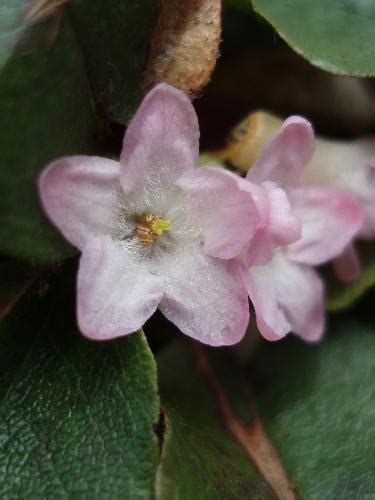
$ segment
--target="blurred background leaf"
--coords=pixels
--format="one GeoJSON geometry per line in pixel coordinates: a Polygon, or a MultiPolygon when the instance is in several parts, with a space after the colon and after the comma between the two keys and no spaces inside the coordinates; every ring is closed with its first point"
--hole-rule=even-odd
{"type": "Polygon", "coordinates": [[[327,309],[331,312],[337,312],[352,306],[366,292],[375,285],[375,246],[374,242],[358,241],[356,247],[360,257],[362,271],[359,279],[353,283],[349,284],[345,284],[338,280],[330,267],[324,270],[324,275],[327,285],[327,309]]]}
{"type": "Polygon", "coordinates": [[[371,0],[332,0],[328,2],[324,0],[300,0],[292,2],[273,0],[231,0],[227,3],[235,5],[244,11],[251,11],[251,4],[255,10],[272,24],[280,36],[297,52],[307,59],[313,64],[323,69],[334,73],[358,76],[375,76],[375,49],[373,41],[375,37],[375,3],[371,0]]]}
{"type": "Polygon", "coordinates": [[[22,18],[22,9],[25,4],[25,0],[2,0],[0,7],[0,69],[7,61],[18,42],[21,38],[26,28],[26,24],[22,18]]]}
{"type": "Polygon", "coordinates": [[[0,324],[0,469],[4,472],[0,486],[0,497],[9,498],[152,498],[154,478],[159,455],[158,442],[154,431],[159,415],[159,401],[157,393],[155,364],[142,332],[117,341],[98,343],[82,339],[75,324],[72,294],[73,282],[65,276],[65,284],[61,273],[57,276],[58,285],[51,279],[44,280],[27,293],[0,324]]]}
{"type": "Polygon", "coordinates": [[[84,56],[93,97],[97,105],[98,112],[106,118],[126,125],[138,106],[141,95],[140,83],[143,75],[143,71],[148,53],[150,39],[156,16],[156,3],[152,0],[141,0],[136,2],[128,0],[97,0],[93,1],[81,0],[75,0],[69,7],[69,11],[80,47],[84,56]]]}
{"type": "Polygon", "coordinates": [[[293,337],[274,344],[263,342],[255,352],[248,370],[250,380],[256,396],[261,417],[269,437],[279,451],[282,461],[301,496],[313,499],[335,499],[372,498],[375,493],[374,449],[375,429],[373,424],[375,419],[374,388],[375,325],[373,320],[367,322],[341,320],[333,321],[322,343],[316,346],[304,344],[293,337]]]}
{"type": "MultiPolygon", "coordinates": [[[[169,345],[158,357],[160,394],[162,406],[165,416],[165,430],[161,461],[156,481],[156,492],[158,500],[169,500],[177,498],[231,499],[248,498],[270,499],[275,497],[271,486],[258,471],[255,464],[244,448],[244,443],[238,442],[232,432],[231,424],[246,427],[253,418],[251,408],[247,406],[248,398],[244,391],[243,380],[238,375],[231,359],[228,349],[223,350],[221,373],[213,375],[215,383],[220,384],[218,377],[225,373],[226,383],[230,385],[230,392],[226,392],[227,388],[221,387],[223,398],[235,398],[235,405],[239,403],[243,412],[238,415],[230,415],[231,422],[227,421],[228,415],[222,412],[226,409],[226,402],[219,397],[202,370],[200,357],[191,344],[180,340],[169,345]]],[[[288,484],[286,480],[281,498],[289,498],[288,484]]],[[[206,362],[211,363],[212,359],[208,357],[206,362]]],[[[257,437],[254,433],[254,444],[257,437]]],[[[218,353],[210,353],[214,356],[218,353]]]]}
{"type": "Polygon", "coordinates": [[[0,252],[36,263],[48,263],[57,261],[72,254],[74,250],[58,235],[43,215],[37,192],[37,178],[40,171],[47,163],[57,157],[68,154],[88,153],[92,148],[94,132],[94,114],[83,60],[68,20],[64,20],[56,33],[51,31],[51,25],[49,20],[35,26],[29,34],[28,42],[14,53],[0,74],[0,122],[2,131],[0,138],[1,163],[0,168],[0,252]]]}
{"type": "Polygon", "coordinates": [[[209,368],[202,368],[202,362],[188,343],[176,342],[165,349],[158,358],[160,392],[166,427],[162,458],[157,477],[156,488],[159,499],[186,498],[201,497],[208,498],[271,498],[275,493],[278,498],[344,499],[371,498],[375,491],[375,475],[372,465],[375,459],[373,444],[375,437],[374,422],[375,414],[373,381],[374,377],[375,333],[374,322],[351,322],[345,319],[332,322],[322,344],[308,346],[292,336],[280,342],[272,343],[261,340],[249,351],[246,345],[248,339],[233,348],[213,349],[203,348],[209,368]],[[290,478],[289,489],[280,490],[280,473],[275,473],[274,458],[266,443],[277,450],[284,470],[284,480],[290,478]],[[262,460],[266,457],[274,477],[266,476],[256,464],[256,456],[262,460]]]}

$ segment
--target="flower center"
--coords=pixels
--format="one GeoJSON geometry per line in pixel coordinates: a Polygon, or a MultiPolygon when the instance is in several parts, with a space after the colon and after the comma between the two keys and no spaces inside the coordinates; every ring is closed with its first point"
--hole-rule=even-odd
{"type": "Polygon", "coordinates": [[[165,232],[170,230],[171,226],[171,221],[160,216],[157,216],[147,212],[143,214],[136,217],[136,221],[135,234],[141,244],[146,246],[152,244],[158,236],[162,235],[165,232]]]}

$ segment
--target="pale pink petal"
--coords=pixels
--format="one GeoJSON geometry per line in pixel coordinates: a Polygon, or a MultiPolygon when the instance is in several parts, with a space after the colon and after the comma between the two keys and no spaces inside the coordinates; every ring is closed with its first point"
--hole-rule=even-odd
{"type": "Polygon", "coordinates": [[[90,237],[105,234],[110,230],[114,204],[120,188],[119,179],[119,163],[105,158],[82,156],[73,156],[59,159],[50,164],[43,172],[39,180],[39,192],[44,209],[50,219],[60,230],[67,240],[80,249],[84,247],[86,240],[90,237]]]}
{"type": "Polygon", "coordinates": [[[266,182],[262,184],[268,192],[269,206],[269,216],[267,228],[275,244],[279,246],[285,246],[297,240],[301,237],[301,223],[295,215],[285,191],[275,186],[273,183],[266,182]]]}
{"type": "Polygon", "coordinates": [[[232,258],[239,254],[245,245],[253,236],[258,223],[258,211],[248,191],[244,191],[248,182],[226,170],[213,167],[201,167],[186,172],[176,182],[180,188],[194,197],[198,220],[202,231],[203,239],[203,248],[206,254],[225,259],[232,258]]]}
{"type": "Polygon", "coordinates": [[[145,267],[136,263],[125,249],[108,237],[89,239],[81,257],[78,276],[78,291],[77,308],[78,322],[80,329],[85,336],[97,340],[105,340],[129,334],[141,328],[145,322],[155,311],[163,294],[163,279],[149,273],[145,267]]]}
{"type": "Polygon", "coordinates": [[[314,133],[311,125],[308,121],[301,117],[295,116],[290,116],[284,123],[281,129],[265,147],[256,162],[250,169],[247,175],[248,179],[253,182],[258,183],[265,181],[272,181],[284,188],[302,184],[303,178],[303,170],[311,158],[314,150],[314,133]]]}
{"type": "Polygon", "coordinates": [[[184,171],[196,165],[199,152],[199,129],[196,114],[188,98],[180,91],[166,84],[160,84],[147,94],[129,125],[124,138],[123,150],[121,156],[121,183],[125,192],[144,189],[146,182],[151,183],[157,181],[168,182],[172,181],[184,171]]]}
{"type": "Polygon", "coordinates": [[[322,281],[318,275],[311,267],[292,262],[280,251],[268,265],[250,268],[245,279],[251,301],[254,306],[258,328],[263,336],[269,340],[277,340],[283,337],[290,331],[308,341],[318,341],[322,335],[324,327],[324,293],[322,281]]]}
{"type": "Polygon", "coordinates": [[[356,281],[360,278],[362,270],[361,265],[358,254],[353,244],[349,244],[340,255],[333,260],[333,264],[336,275],[341,281],[348,284],[356,281]]]}
{"type": "Polygon", "coordinates": [[[280,303],[287,319],[290,323],[292,332],[307,341],[313,342],[318,340],[323,336],[325,320],[324,299],[324,286],[321,278],[315,270],[311,267],[289,261],[285,259],[278,269],[277,285],[279,290],[280,303]]]}
{"type": "Polygon", "coordinates": [[[258,210],[259,221],[257,230],[253,238],[248,246],[246,258],[248,265],[259,265],[264,264],[271,260],[275,252],[279,247],[287,245],[299,239],[301,235],[301,223],[292,213],[290,204],[285,192],[274,184],[269,182],[265,182],[258,186],[248,182],[249,190],[258,210]]]}
{"type": "Polygon", "coordinates": [[[164,315],[171,321],[184,333],[206,344],[216,346],[233,344],[240,341],[244,335],[248,324],[249,316],[249,308],[246,290],[238,276],[237,264],[232,261],[225,261],[204,255],[199,248],[188,248],[184,254],[176,256],[174,261],[169,261],[165,273],[167,277],[167,283],[164,297],[159,306],[164,315]]]}
{"type": "Polygon", "coordinates": [[[279,302],[279,290],[275,279],[274,270],[275,265],[274,261],[271,261],[264,265],[251,267],[243,272],[243,280],[247,289],[250,300],[253,305],[256,315],[256,320],[258,328],[263,337],[271,341],[279,340],[291,331],[291,324],[287,319],[284,311],[279,302]]]}
{"type": "Polygon", "coordinates": [[[316,150],[305,172],[305,180],[307,184],[329,186],[352,195],[359,201],[365,213],[365,220],[358,237],[366,239],[375,239],[375,136],[352,141],[340,141],[318,138],[316,142],[316,150]]]}
{"type": "Polygon", "coordinates": [[[314,187],[307,187],[289,191],[288,195],[292,205],[294,214],[298,217],[302,224],[302,238],[288,247],[287,252],[289,257],[295,261],[313,265],[321,264],[339,255],[356,235],[363,224],[364,214],[358,203],[350,196],[330,188],[314,187]]]}

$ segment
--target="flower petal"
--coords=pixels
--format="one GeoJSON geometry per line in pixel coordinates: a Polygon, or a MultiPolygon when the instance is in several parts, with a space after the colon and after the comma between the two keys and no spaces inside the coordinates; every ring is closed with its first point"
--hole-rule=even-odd
{"type": "Polygon", "coordinates": [[[78,278],[78,298],[77,311],[79,327],[84,335],[95,340],[105,340],[129,334],[141,328],[145,322],[155,311],[163,294],[163,280],[155,275],[150,274],[144,266],[137,265],[126,250],[108,237],[90,239],[84,248],[80,263],[78,278]]]}
{"type": "Polygon", "coordinates": [[[185,170],[196,165],[199,152],[199,129],[196,114],[188,98],[181,92],[166,84],[160,84],[147,94],[129,125],[124,138],[123,149],[121,156],[121,181],[124,191],[141,190],[145,186],[146,182],[151,183],[162,178],[163,182],[171,182],[185,170]]]}
{"type": "Polygon", "coordinates": [[[287,319],[283,310],[279,303],[278,288],[277,289],[274,273],[274,262],[273,260],[267,264],[259,266],[255,266],[243,271],[243,280],[248,291],[249,298],[253,305],[256,315],[256,320],[258,328],[263,337],[271,341],[279,340],[291,331],[291,325],[287,319]]]}
{"type": "Polygon", "coordinates": [[[175,262],[169,261],[169,267],[165,272],[167,276],[167,282],[164,296],[159,306],[164,315],[171,321],[184,333],[206,344],[216,346],[233,344],[240,341],[246,330],[249,318],[249,308],[247,294],[238,273],[238,264],[232,261],[225,261],[206,256],[199,248],[186,248],[184,255],[175,256],[175,262]]]}
{"type": "Polygon", "coordinates": [[[340,141],[318,138],[316,142],[316,151],[305,172],[305,179],[308,184],[329,186],[352,195],[359,201],[366,215],[364,223],[359,235],[363,239],[375,239],[375,136],[352,141],[340,141]]]}
{"type": "Polygon", "coordinates": [[[364,214],[358,203],[350,196],[330,188],[314,187],[307,187],[289,191],[288,195],[292,205],[294,214],[298,217],[302,224],[302,237],[287,248],[288,257],[295,261],[307,264],[316,265],[321,264],[339,255],[358,232],[363,224],[364,214]]]}
{"type": "Polygon", "coordinates": [[[42,203],[47,215],[60,230],[67,240],[82,250],[88,238],[102,234],[107,234],[111,224],[113,209],[117,194],[120,189],[119,178],[119,163],[105,158],[82,156],[73,156],[59,159],[50,164],[43,172],[39,180],[39,190],[42,203]]]}
{"type": "Polygon", "coordinates": [[[203,233],[203,247],[206,254],[225,259],[232,258],[239,254],[245,245],[254,235],[259,219],[257,209],[248,191],[244,191],[248,182],[226,170],[213,167],[200,167],[183,174],[176,182],[181,189],[195,196],[195,204],[197,211],[197,217],[203,233]]]}
{"type": "Polygon", "coordinates": [[[249,268],[245,280],[251,301],[254,306],[258,328],[263,336],[269,340],[278,340],[291,331],[307,341],[318,341],[322,335],[324,327],[324,293],[322,281],[318,275],[311,267],[291,262],[281,250],[268,265],[249,268]]]}
{"type": "Polygon", "coordinates": [[[257,230],[247,249],[246,259],[247,265],[262,265],[270,261],[278,248],[289,244],[300,238],[302,231],[300,222],[294,215],[291,210],[291,206],[285,192],[273,183],[269,182],[265,182],[258,186],[247,181],[248,188],[250,192],[258,210],[259,222],[257,230]]]}
{"type": "Polygon", "coordinates": [[[281,129],[265,147],[257,160],[248,172],[247,177],[252,182],[259,183],[266,181],[272,181],[284,188],[302,184],[303,178],[303,170],[311,158],[314,150],[314,133],[311,125],[308,121],[301,117],[295,116],[290,116],[284,123],[281,129]]]}

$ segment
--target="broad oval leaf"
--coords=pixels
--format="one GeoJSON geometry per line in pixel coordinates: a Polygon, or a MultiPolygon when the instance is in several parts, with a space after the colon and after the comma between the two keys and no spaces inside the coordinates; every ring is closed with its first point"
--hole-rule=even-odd
{"type": "Polygon", "coordinates": [[[118,499],[122,498],[149,499],[153,497],[154,478],[159,455],[158,442],[153,429],[159,415],[155,364],[142,332],[114,342],[96,343],[83,339],[75,326],[71,293],[64,292],[63,287],[41,282],[33,293],[29,292],[0,324],[0,468],[1,472],[0,493],[1,498],[69,498],[118,499]]]}
{"type": "Polygon", "coordinates": [[[306,345],[294,337],[275,344],[263,342],[259,349],[255,351],[249,371],[251,382],[255,392],[261,417],[268,435],[276,446],[283,462],[302,497],[314,500],[326,500],[362,498],[373,498],[375,490],[375,450],[373,445],[375,440],[375,407],[374,403],[375,355],[375,323],[367,324],[343,320],[334,322],[320,345],[306,345]]]}
{"type": "Polygon", "coordinates": [[[150,40],[156,16],[156,2],[152,0],[141,0],[136,2],[128,0],[98,0],[94,1],[80,0],[75,0],[68,8],[76,35],[82,49],[93,95],[98,111],[110,119],[125,124],[129,121],[139,103],[141,90],[140,85],[148,53],[150,40]]]}
{"type": "Polygon", "coordinates": [[[296,1],[264,0],[252,0],[252,4],[257,12],[271,23],[281,37],[297,52],[317,66],[334,73],[358,76],[375,76],[375,3],[371,0],[300,0],[296,1]]]}
{"type": "Polygon", "coordinates": [[[170,345],[159,358],[160,395],[166,418],[166,430],[161,464],[158,471],[156,489],[159,500],[172,499],[184,494],[188,498],[199,497],[204,491],[204,498],[269,498],[274,493],[279,498],[343,499],[372,498],[375,488],[375,477],[372,465],[375,459],[373,444],[375,437],[373,423],[375,416],[373,380],[375,376],[374,360],[375,350],[375,325],[344,321],[335,321],[320,345],[308,345],[293,337],[276,343],[263,341],[246,346],[246,341],[231,349],[212,350],[204,348],[189,350],[186,345],[170,345]],[[242,454],[234,445],[237,440],[248,454],[242,454]],[[197,352],[204,352],[205,363],[197,352]],[[257,465],[258,474],[251,468],[257,465]],[[237,362],[232,354],[233,350],[237,355],[237,362]],[[251,353],[250,360],[247,352],[249,346],[251,353]]]}
{"type": "Polygon", "coordinates": [[[45,217],[40,206],[37,190],[37,177],[42,168],[50,161],[60,156],[90,152],[94,131],[94,120],[88,83],[82,58],[69,22],[65,19],[58,29],[58,33],[51,32],[51,24],[47,21],[34,27],[25,43],[16,50],[0,74],[0,164],[0,251],[8,255],[39,263],[55,262],[72,254],[73,250],[57,233],[45,217]]]}
{"type": "MultiPolygon", "coordinates": [[[[273,484],[268,484],[269,477],[264,478],[257,470],[257,465],[251,457],[251,452],[259,456],[262,464],[268,463],[278,471],[272,452],[267,447],[267,441],[264,436],[256,432],[252,433],[253,414],[248,395],[243,386],[243,373],[239,374],[230,357],[228,349],[221,351],[193,349],[191,343],[175,342],[165,349],[158,358],[160,397],[165,416],[165,429],[161,463],[159,467],[156,482],[156,495],[158,500],[170,500],[178,498],[203,498],[207,500],[222,498],[235,500],[244,498],[265,499],[274,498],[273,484]],[[262,457],[262,449],[257,450],[258,443],[267,449],[266,457],[262,457]]],[[[292,491],[286,478],[282,478],[280,498],[293,499],[292,491]]]]}

